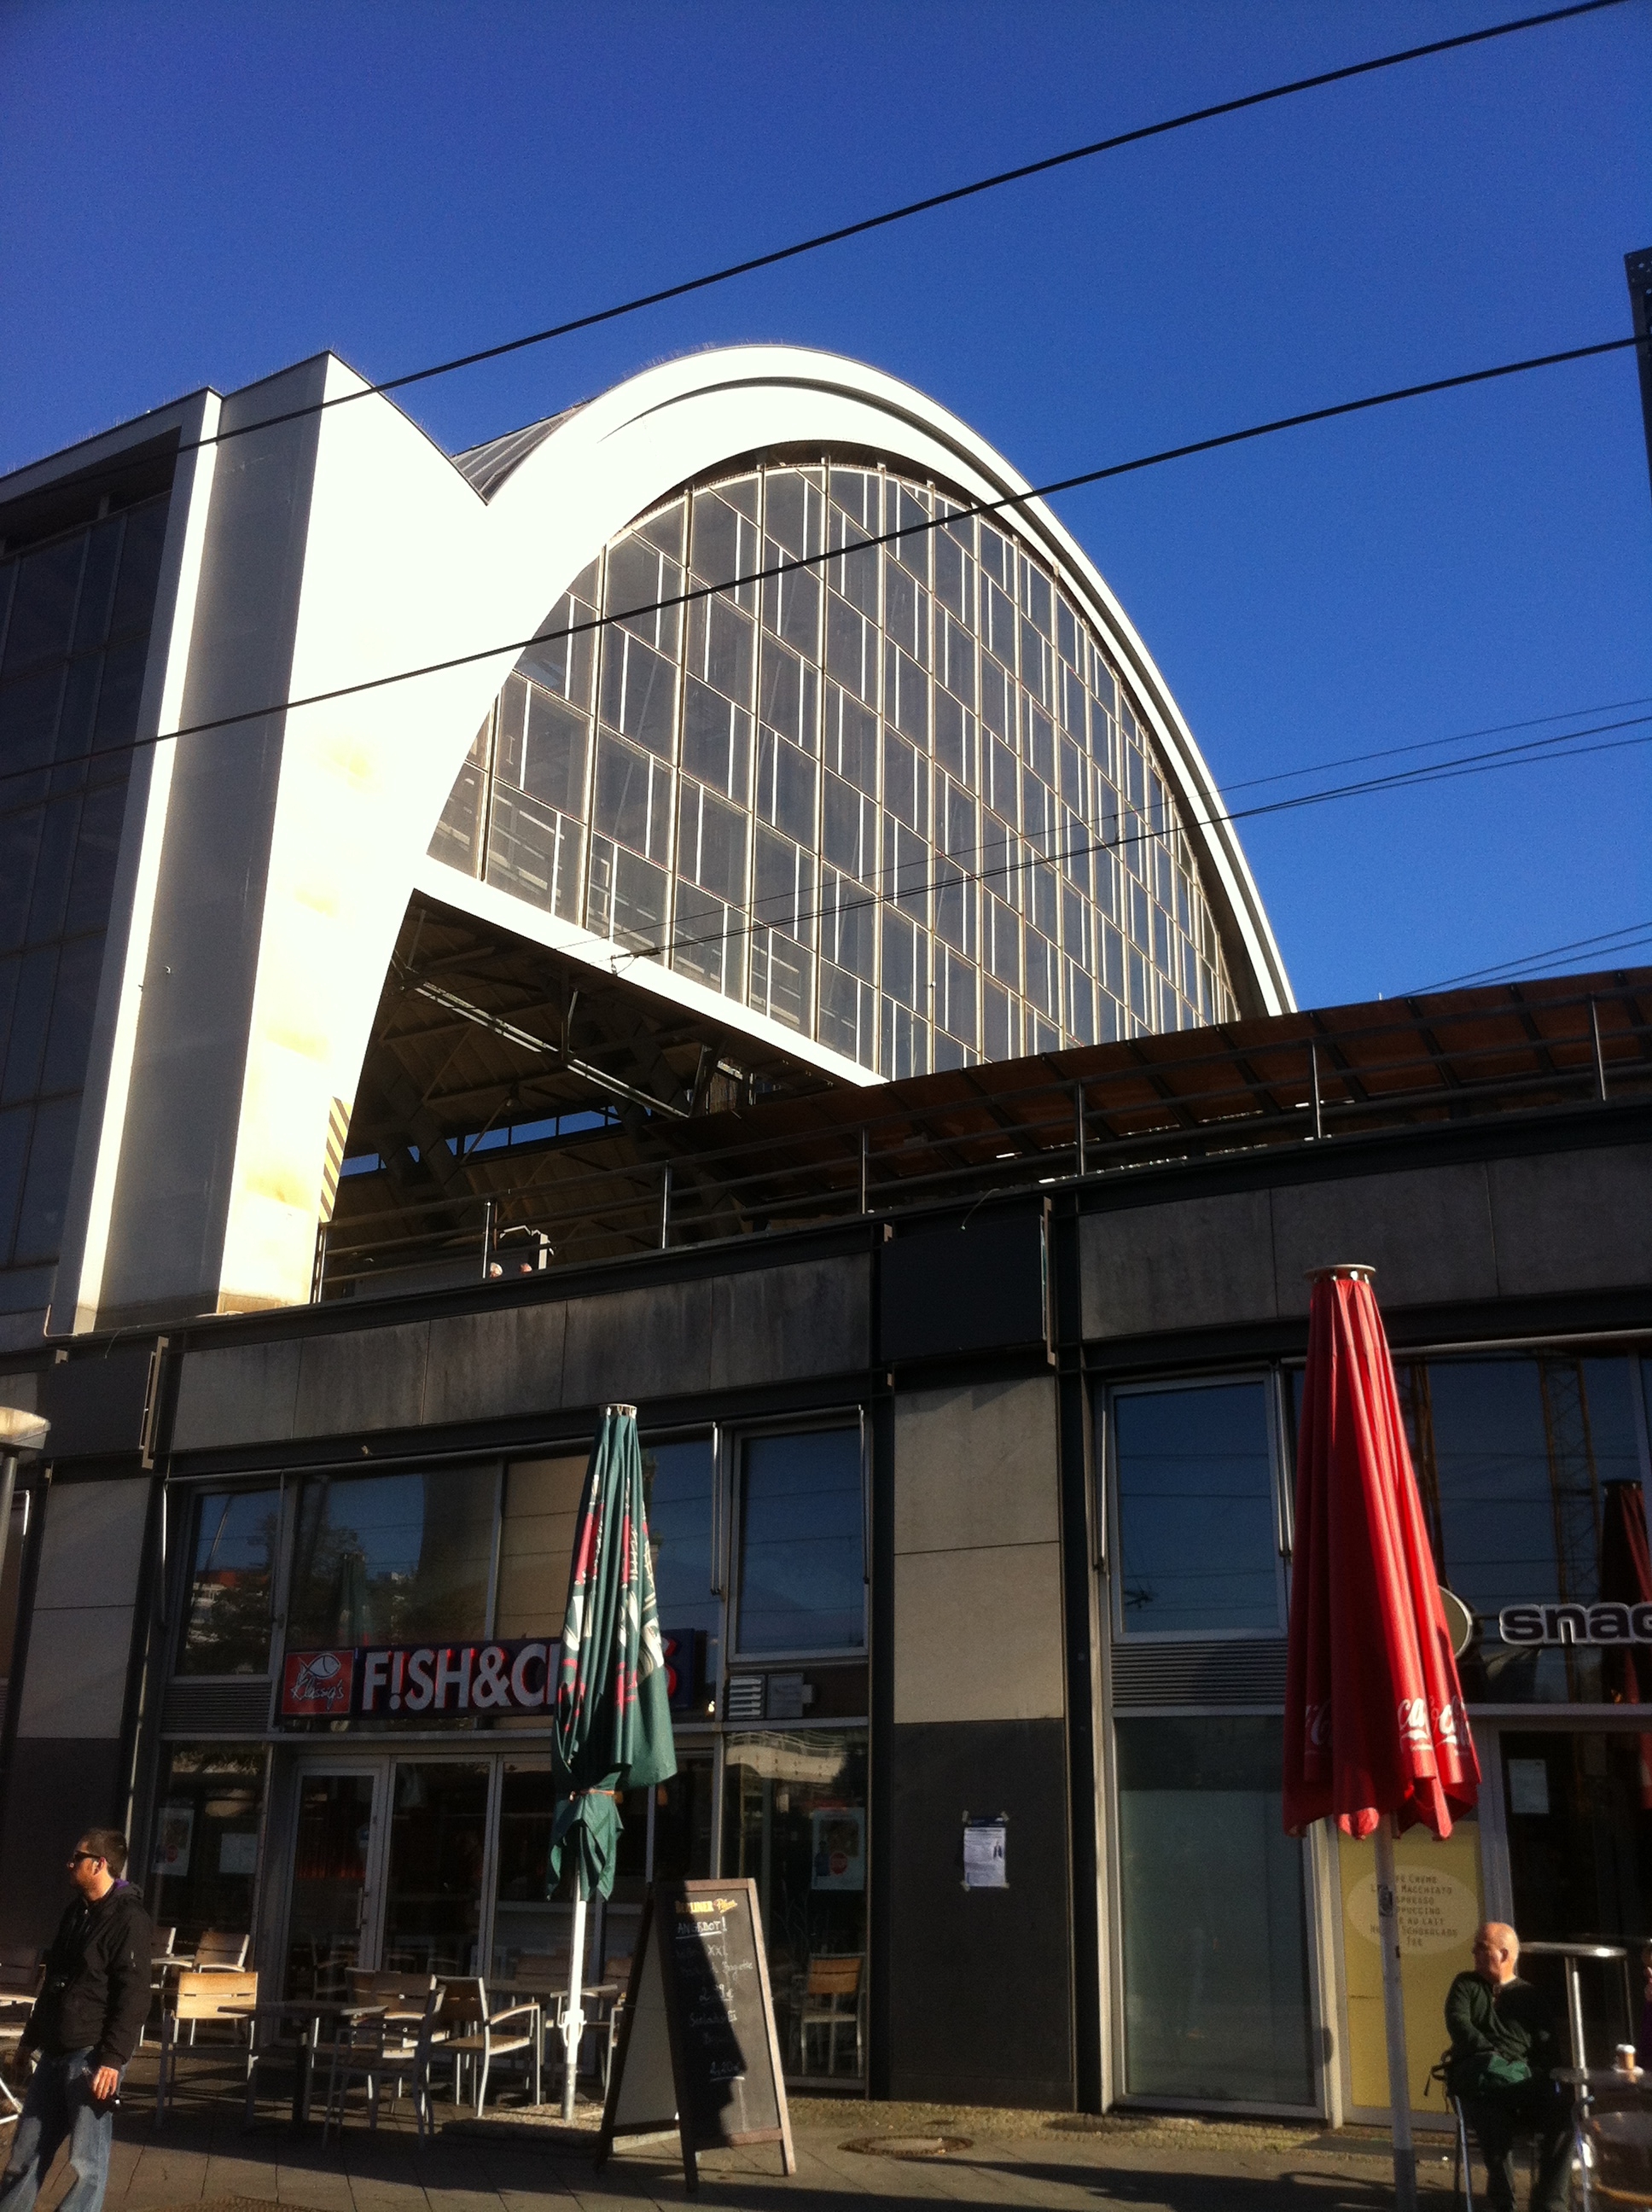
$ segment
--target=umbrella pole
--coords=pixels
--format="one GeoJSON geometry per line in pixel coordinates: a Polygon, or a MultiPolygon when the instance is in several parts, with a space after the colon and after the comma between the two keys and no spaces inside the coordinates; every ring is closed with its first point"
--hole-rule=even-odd
{"type": "Polygon", "coordinates": [[[1383,1814],[1375,1834],[1376,1867],[1388,2061],[1393,2125],[1393,2154],[1395,2202],[1399,2212],[1417,2212],[1417,2180],[1411,2121],[1410,2091],[1401,1984],[1393,1815],[1383,1814]]]}
{"type": "Polygon", "coordinates": [[[563,2028],[566,2061],[562,2103],[562,2118],[565,2122],[574,2119],[577,2069],[584,2023],[581,2004],[581,1984],[586,1918],[587,1896],[583,1869],[577,1870],[572,1933],[569,1982],[563,2028]]]}

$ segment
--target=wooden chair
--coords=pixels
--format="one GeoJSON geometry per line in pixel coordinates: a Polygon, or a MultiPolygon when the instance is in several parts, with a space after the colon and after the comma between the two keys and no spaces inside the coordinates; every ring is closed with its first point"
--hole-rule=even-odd
{"type": "Polygon", "coordinates": [[[249,1935],[209,1929],[203,1933],[196,1948],[194,1970],[198,1972],[240,1972],[244,1971],[250,1939],[249,1935]]]}
{"type": "Polygon", "coordinates": [[[859,1954],[812,1956],[808,1962],[800,2002],[795,2016],[797,2045],[800,2071],[807,2075],[810,2035],[825,2034],[828,2048],[827,2073],[835,2073],[838,2037],[847,2030],[853,2033],[857,2074],[863,2068],[863,2035],[859,2000],[864,1960],[859,1954]]]}
{"type": "Polygon", "coordinates": [[[256,2041],[252,2018],[236,2015],[227,2008],[257,2006],[259,1978],[256,1971],[185,1970],[178,1975],[177,1986],[162,2017],[156,2093],[156,2126],[162,2124],[173,2091],[180,2027],[188,2025],[190,2045],[194,2045],[196,2027],[202,2021],[221,2021],[230,2026],[237,2040],[245,2034],[242,2075],[249,2085],[256,2062],[256,2041]]]}
{"type": "Polygon", "coordinates": [[[538,2001],[527,2001],[499,2009],[490,2008],[484,1982],[478,1978],[455,1978],[444,1984],[425,2043],[422,2065],[422,2092],[428,2109],[430,2071],[434,2064],[451,2060],[453,2071],[453,2103],[462,2102],[464,2075],[468,2064],[474,2084],[474,2106],[478,2118],[483,2113],[490,2071],[502,2061],[521,2063],[536,2106],[541,2101],[542,2050],[538,2001]]]}

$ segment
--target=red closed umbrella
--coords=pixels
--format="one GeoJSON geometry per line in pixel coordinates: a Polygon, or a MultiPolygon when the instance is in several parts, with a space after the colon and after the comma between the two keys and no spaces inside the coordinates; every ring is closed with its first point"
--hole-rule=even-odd
{"type": "Polygon", "coordinates": [[[1297,1468],[1285,1731],[1283,1806],[1286,1831],[1300,1836],[1316,1819],[1331,1818],[1350,1836],[1376,1838],[1397,2192],[1402,2205],[1416,2203],[1394,1900],[1393,1835],[1420,1820],[1441,1838],[1450,1833],[1452,1814],[1476,1804],[1479,1777],[1406,1437],[1386,1339],[1371,1289],[1370,1267],[1345,1265],[1315,1271],[1297,1468]]]}

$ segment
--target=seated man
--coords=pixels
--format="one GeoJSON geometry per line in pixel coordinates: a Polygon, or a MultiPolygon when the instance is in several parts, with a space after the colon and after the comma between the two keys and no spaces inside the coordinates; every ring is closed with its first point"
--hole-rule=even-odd
{"type": "Polygon", "coordinates": [[[1518,1937],[1507,1923],[1486,1923],[1477,1930],[1473,1945],[1474,1966],[1453,1980],[1444,2011],[1451,2041],[1447,2075],[1451,2092],[1461,2100],[1488,2166],[1487,2201],[1495,2212],[1509,2212],[1514,2203],[1511,2149],[1520,2134],[1535,2134],[1540,2145],[1540,2169],[1531,2200],[1532,2212],[1565,2212],[1569,2197],[1572,2142],[1570,2094],[1551,2078],[1550,2068],[1566,2055],[1555,2040],[1552,2008],[1538,1990],[1517,1975],[1518,1937]]]}

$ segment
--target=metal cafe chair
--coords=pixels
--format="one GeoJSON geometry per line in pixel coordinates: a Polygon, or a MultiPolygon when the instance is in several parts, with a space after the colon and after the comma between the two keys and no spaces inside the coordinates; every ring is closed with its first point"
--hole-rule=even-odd
{"type": "Polygon", "coordinates": [[[463,2101],[465,2072],[468,2064],[474,2084],[474,2107],[478,2118],[483,2113],[490,2070],[502,2060],[520,2064],[536,2106],[541,2100],[542,2061],[538,2000],[530,1999],[495,2011],[489,2008],[485,1983],[478,1978],[450,1978],[443,1986],[424,2060],[424,2097],[428,2103],[428,2073],[434,2063],[452,2062],[454,2105],[463,2101]]]}
{"type": "Polygon", "coordinates": [[[258,2005],[258,1972],[193,1969],[182,1972],[162,2017],[156,2093],[155,2126],[163,2124],[174,2088],[180,2026],[188,2025],[192,2047],[195,2028],[201,2021],[221,2021],[230,2026],[238,2045],[245,2035],[241,2069],[244,2080],[250,2080],[256,2063],[256,2037],[245,2009],[258,2005]]]}
{"type": "Polygon", "coordinates": [[[863,2033],[859,1998],[864,1960],[859,1954],[815,1954],[808,1961],[801,1997],[795,2015],[795,2034],[801,2072],[808,2073],[810,2036],[824,2034],[827,2040],[827,2072],[835,2073],[839,2036],[847,2031],[853,2033],[857,2074],[863,2067],[863,2033]]]}

